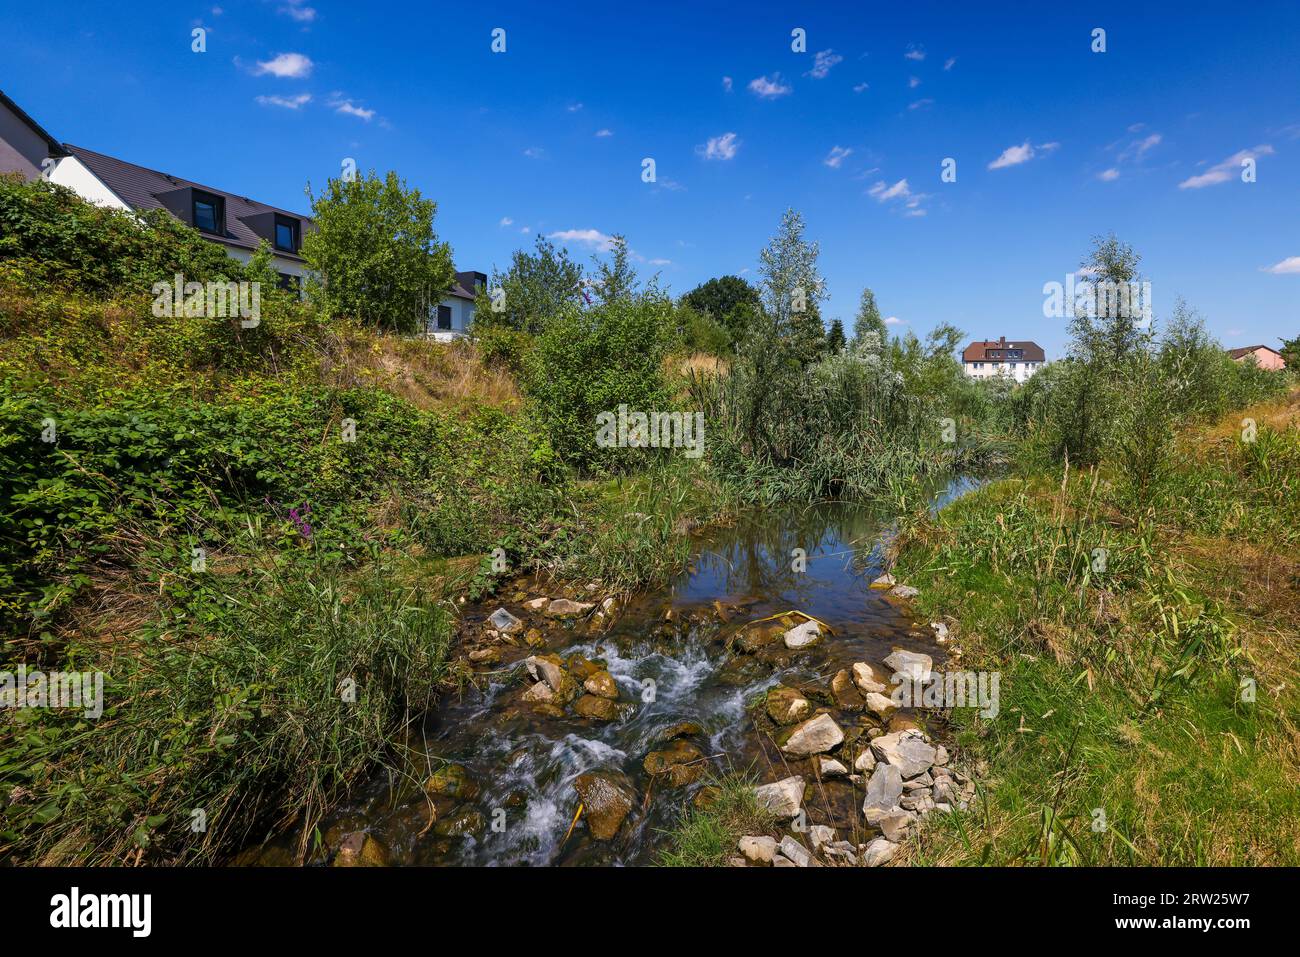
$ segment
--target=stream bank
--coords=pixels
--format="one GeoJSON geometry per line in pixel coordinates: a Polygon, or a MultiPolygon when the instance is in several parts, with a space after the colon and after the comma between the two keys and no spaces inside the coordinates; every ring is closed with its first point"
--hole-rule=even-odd
{"type": "MultiPolygon", "coordinates": [[[[839,862],[882,862],[880,848],[866,855],[867,845],[880,833],[897,838],[934,806],[957,808],[969,800],[972,784],[950,761],[919,707],[897,707],[889,696],[895,671],[937,669],[955,653],[945,630],[913,619],[904,588],[880,587],[890,517],[868,506],[828,503],[742,515],[734,526],[709,532],[691,565],[668,589],[622,600],[587,582],[560,593],[531,581],[516,582],[489,604],[463,610],[460,645],[476,676],[466,691],[441,703],[407,739],[406,774],[373,780],[321,824],[307,862],[430,865],[637,865],[658,863],[666,834],[688,808],[708,807],[715,777],[738,772],[754,778],[760,800],[778,815],[768,838],[793,837],[831,863],[839,841],[839,862]],[[894,773],[906,756],[925,765],[894,773]]],[[[287,835],[253,855],[255,863],[291,863],[300,835],[287,835]]],[[[789,859],[787,853],[759,854],[736,862],[789,859]]]]}

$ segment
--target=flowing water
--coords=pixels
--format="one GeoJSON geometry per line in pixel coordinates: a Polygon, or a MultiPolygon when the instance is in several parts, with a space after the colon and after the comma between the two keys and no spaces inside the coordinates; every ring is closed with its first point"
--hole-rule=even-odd
{"type": "MultiPolygon", "coordinates": [[[[545,716],[520,703],[520,668],[509,659],[437,708],[411,738],[413,773],[374,781],[320,825],[324,841],[308,859],[323,864],[342,833],[363,829],[384,846],[390,864],[498,865],[644,864],[654,861],[663,834],[707,781],[704,777],[677,789],[650,778],[641,765],[647,753],[663,746],[661,733],[682,721],[700,726],[692,739],[714,771],[751,769],[762,782],[807,772],[788,766],[749,709],[774,684],[825,688],[832,675],[860,660],[877,665],[894,648],[922,651],[941,661],[944,653],[929,629],[909,618],[904,607],[869,585],[882,571],[881,554],[889,517],[865,507],[831,503],[756,512],[703,538],[690,568],[667,589],[631,600],[607,631],[587,634],[586,625],[547,623],[544,648],[518,648],[513,661],[533,652],[581,656],[603,664],[616,681],[628,712],[622,720],[603,724],[570,714],[545,716]],[[573,781],[588,771],[612,772],[628,783],[636,795],[635,807],[613,841],[595,841],[581,822],[568,834],[579,801],[573,781]],[[780,641],[752,656],[730,650],[726,640],[744,624],[797,608],[830,626],[835,633],[810,650],[790,653],[780,641]],[[448,761],[464,767],[467,778],[456,796],[427,797],[419,782],[448,761]]],[[[850,815],[861,800],[860,788],[840,778],[809,811],[812,821],[850,815]]],[[[471,626],[499,606],[495,602],[465,613],[471,626]]],[[[940,502],[966,489],[958,482],[935,500],[940,502]]],[[[504,606],[534,625],[517,601],[504,606]]]]}

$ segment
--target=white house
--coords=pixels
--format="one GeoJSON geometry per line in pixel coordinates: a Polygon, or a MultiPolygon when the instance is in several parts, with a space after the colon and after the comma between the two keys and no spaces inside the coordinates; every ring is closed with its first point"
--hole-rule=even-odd
{"type": "Polygon", "coordinates": [[[982,379],[997,376],[1007,376],[1019,383],[1025,382],[1043,367],[1045,360],[1044,350],[1033,341],[1008,341],[1004,336],[996,341],[989,340],[972,342],[963,352],[962,359],[963,371],[968,376],[982,379]]]}
{"type": "MultiPolygon", "coordinates": [[[[284,288],[300,288],[308,270],[300,253],[303,236],[314,225],[308,216],[260,203],[249,198],[133,164],[81,147],[58,142],[0,90],[0,172],[17,172],[29,180],[41,177],[71,189],[86,200],[106,207],[137,212],[163,208],[246,264],[264,239],[272,246],[274,267],[284,288]]],[[[473,317],[475,290],[487,282],[484,273],[458,271],[453,289],[429,310],[426,331],[433,338],[444,340],[464,335],[473,317]]]]}
{"type": "Polygon", "coordinates": [[[448,341],[465,336],[473,319],[476,293],[486,286],[487,277],[484,273],[475,271],[464,271],[455,273],[455,281],[450,292],[430,312],[426,329],[426,336],[439,341],[448,341]]]}

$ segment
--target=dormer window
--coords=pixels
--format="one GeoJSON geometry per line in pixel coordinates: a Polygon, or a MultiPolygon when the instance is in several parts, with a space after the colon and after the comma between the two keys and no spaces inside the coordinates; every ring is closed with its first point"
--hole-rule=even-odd
{"type": "Polygon", "coordinates": [[[275,249],[297,254],[299,247],[299,221],[290,217],[276,215],[275,220],[275,249]]]}
{"type": "Polygon", "coordinates": [[[192,195],[192,213],[193,225],[198,229],[205,232],[217,234],[224,234],[224,203],[221,198],[211,194],[196,191],[192,195]]]}

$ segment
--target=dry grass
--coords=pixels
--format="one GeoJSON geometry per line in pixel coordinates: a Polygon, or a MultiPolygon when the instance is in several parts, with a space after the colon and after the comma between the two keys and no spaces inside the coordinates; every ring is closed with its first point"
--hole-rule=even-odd
{"type": "Polygon", "coordinates": [[[506,370],[484,365],[475,345],[467,340],[446,343],[389,335],[374,335],[363,333],[341,333],[334,336],[322,359],[320,376],[327,384],[344,387],[365,386],[382,388],[422,409],[484,405],[507,409],[517,408],[522,401],[518,385],[506,370]]]}
{"type": "Polygon", "coordinates": [[[1300,428],[1300,386],[1295,386],[1285,395],[1253,405],[1241,411],[1229,414],[1213,425],[1188,430],[1181,435],[1183,447],[1192,450],[1207,450],[1228,441],[1237,441],[1243,428],[1242,421],[1248,418],[1253,419],[1259,429],[1266,427],[1281,431],[1290,428],[1300,428]]]}

